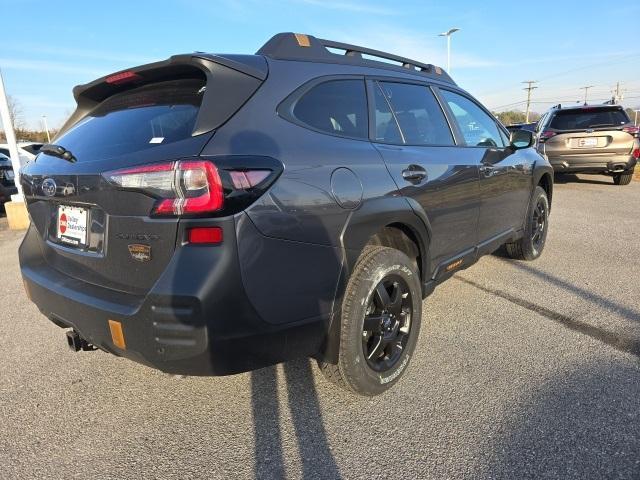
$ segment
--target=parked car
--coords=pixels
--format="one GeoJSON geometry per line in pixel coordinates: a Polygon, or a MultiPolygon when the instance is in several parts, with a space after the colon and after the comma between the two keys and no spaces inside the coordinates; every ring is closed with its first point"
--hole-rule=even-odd
{"type": "Polygon", "coordinates": [[[16,194],[17,190],[15,183],[12,165],[10,158],[0,153],[0,207],[3,207],[4,203],[10,200],[11,195],[16,194]]]}
{"type": "MultiPolygon", "coordinates": [[[[40,147],[44,144],[40,143],[32,142],[18,142],[17,146],[20,159],[21,166],[23,166],[28,162],[34,159],[39,152],[40,147]]],[[[10,157],[9,145],[5,144],[0,144],[0,154],[10,157]]]]}
{"type": "Polygon", "coordinates": [[[548,159],[556,172],[599,174],[611,175],[616,185],[627,185],[631,182],[636,164],[640,155],[640,145],[638,139],[639,128],[634,125],[623,108],[618,105],[591,105],[564,107],[557,105],[544,114],[537,126],[537,150],[548,159]]]}
{"type": "Polygon", "coordinates": [[[511,132],[515,130],[526,130],[531,132],[535,132],[535,129],[537,125],[537,122],[532,122],[530,123],[522,123],[514,124],[506,126],[507,130],[511,132]]]}
{"type": "Polygon", "coordinates": [[[174,374],[223,375],[247,371],[302,356],[316,357],[325,376],[339,385],[366,396],[381,393],[399,380],[413,355],[422,319],[422,301],[437,285],[503,245],[513,258],[533,260],[543,253],[553,188],[552,168],[532,147],[532,134],[521,130],[510,135],[489,112],[438,67],[379,51],[287,32],[274,36],[254,55],[185,54],[110,75],[74,89],[78,106],[53,145],[44,145],[36,160],[25,167],[22,180],[32,223],[20,248],[21,270],[29,297],[50,320],[67,331],[67,341],[74,351],[97,348],[174,374]]]}

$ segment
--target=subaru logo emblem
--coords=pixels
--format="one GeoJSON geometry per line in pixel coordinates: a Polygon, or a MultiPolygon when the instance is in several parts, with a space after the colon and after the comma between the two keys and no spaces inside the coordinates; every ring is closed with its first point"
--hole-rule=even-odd
{"type": "Polygon", "coordinates": [[[43,181],[42,186],[42,191],[45,196],[52,197],[56,194],[57,186],[54,180],[50,178],[48,178],[43,181]]]}

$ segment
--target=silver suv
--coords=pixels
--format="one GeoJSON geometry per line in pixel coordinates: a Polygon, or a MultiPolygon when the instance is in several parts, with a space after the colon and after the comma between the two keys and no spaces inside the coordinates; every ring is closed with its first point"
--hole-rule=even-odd
{"type": "Polygon", "coordinates": [[[576,107],[564,107],[557,105],[543,115],[536,127],[537,150],[549,160],[555,172],[607,174],[612,176],[616,185],[626,185],[630,183],[637,160],[640,156],[640,145],[638,139],[638,127],[633,125],[624,109],[618,105],[587,105],[576,107]]]}

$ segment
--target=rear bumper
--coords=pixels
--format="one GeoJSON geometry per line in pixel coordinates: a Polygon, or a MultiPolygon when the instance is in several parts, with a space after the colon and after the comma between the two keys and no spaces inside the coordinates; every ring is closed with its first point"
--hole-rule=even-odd
{"type": "Polygon", "coordinates": [[[192,246],[177,248],[170,264],[151,290],[145,296],[137,296],[92,285],[63,274],[48,265],[42,255],[39,232],[31,225],[21,245],[19,253],[23,278],[29,297],[50,320],[62,327],[74,328],[88,342],[101,349],[169,373],[191,375],[226,375],[252,370],[302,356],[312,356],[318,352],[324,339],[325,322],[319,319],[308,321],[275,325],[263,321],[254,309],[246,295],[239,269],[233,218],[223,220],[225,236],[224,247],[192,246]],[[112,341],[108,320],[121,322],[125,341],[125,349],[118,348],[112,341]]]}
{"type": "Polygon", "coordinates": [[[556,155],[558,156],[547,155],[548,160],[556,172],[593,173],[617,173],[633,169],[638,161],[633,156],[623,155],[611,155],[605,156],[598,154],[589,156],[565,155],[556,155]]]}

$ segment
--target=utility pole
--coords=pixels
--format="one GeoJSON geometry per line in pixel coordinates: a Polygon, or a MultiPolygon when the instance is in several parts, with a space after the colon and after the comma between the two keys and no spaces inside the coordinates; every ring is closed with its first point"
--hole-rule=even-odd
{"type": "Polygon", "coordinates": [[[613,95],[612,100],[613,104],[617,104],[621,103],[624,97],[623,91],[621,91],[620,86],[620,82],[617,82],[614,90],[612,90],[613,95]]]}
{"type": "Polygon", "coordinates": [[[527,93],[526,113],[525,122],[525,123],[529,123],[530,106],[531,96],[531,91],[534,89],[538,88],[537,86],[533,86],[533,84],[538,83],[537,81],[530,81],[532,80],[521,82],[523,83],[529,85],[523,89],[528,92],[527,93]]]}
{"type": "Polygon", "coordinates": [[[637,126],[638,126],[638,112],[640,112],[640,110],[636,109],[634,110],[635,114],[634,125],[637,126]]]}
{"type": "Polygon", "coordinates": [[[594,87],[593,85],[589,85],[589,86],[580,87],[580,89],[584,89],[585,90],[584,101],[584,105],[587,105],[588,93],[588,91],[589,89],[594,87]]]}

